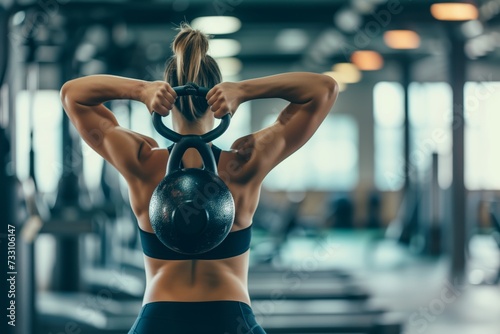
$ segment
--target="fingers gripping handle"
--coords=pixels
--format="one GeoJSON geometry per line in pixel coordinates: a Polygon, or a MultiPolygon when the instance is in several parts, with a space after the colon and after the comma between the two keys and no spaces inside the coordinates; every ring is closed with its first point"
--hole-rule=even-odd
{"type": "Polygon", "coordinates": [[[207,93],[208,93],[209,89],[204,87],[200,87],[193,83],[187,83],[186,85],[182,86],[173,87],[173,89],[179,97],[180,96],[185,96],[190,95],[202,97],[206,97],[207,93]]]}
{"type": "MultiPolygon", "coordinates": [[[[152,118],[153,124],[157,132],[164,137],[174,142],[177,142],[181,140],[183,136],[165,126],[162,120],[162,116],[156,112],[152,112],[152,118]]],[[[176,92],[177,96],[185,96],[190,95],[202,97],[206,97],[207,92],[208,94],[209,89],[204,87],[199,87],[193,83],[189,83],[184,86],[173,87],[173,90],[176,92]]],[[[226,114],[221,120],[221,122],[216,128],[205,134],[199,137],[204,141],[208,142],[212,141],[217,138],[224,133],[229,126],[231,117],[230,114],[226,114]]]]}

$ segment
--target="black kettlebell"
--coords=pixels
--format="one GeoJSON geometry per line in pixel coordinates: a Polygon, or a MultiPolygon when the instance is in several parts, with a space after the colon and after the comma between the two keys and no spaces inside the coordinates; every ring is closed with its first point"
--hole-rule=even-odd
{"type": "MultiPolygon", "coordinates": [[[[230,231],[234,220],[235,211],[234,200],[227,186],[218,175],[214,156],[208,143],[223,134],[230,124],[230,113],[223,117],[219,126],[204,135],[181,135],[168,128],[163,124],[161,115],[153,112],[153,123],[155,128],[161,135],[175,143],[168,162],[166,175],[156,188],[151,198],[149,209],[149,216],[152,227],[159,240],[166,246],[176,252],[189,255],[201,254],[210,251],[221,243],[226,237],[230,231]],[[188,148],[196,148],[203,159],[204,168],[181,168],[182,157],[188,148]]],[[[178,96],[193,95],[203,97],[208,93],[208,89],[191,84],[173,88],[178,96]]]]}

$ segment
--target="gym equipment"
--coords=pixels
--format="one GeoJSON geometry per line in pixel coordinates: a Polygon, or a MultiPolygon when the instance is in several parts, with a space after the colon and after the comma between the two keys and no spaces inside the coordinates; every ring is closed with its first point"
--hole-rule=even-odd
{"type": "Polygon", "coordinates": [[[277,315],[287,315],[320,314],[331,314],[329,315],[340,314],[346,315],[353,314],[381,314],[385,312],[385,310],[368,301],[327,300],[320,300],[311,299],[307,300],[252,300],[252,307],[256,316],[263,316],[265,317],[270,314],[277,315]]]}
{"type": "Polygon", "coordinates": [[[438,154],[434,152],[431,159],[432,163],[428,173],[424,188],[422,190],[423,193],[419,216],[420,220],[419,226],[421,237],[419,243],[419,251],[423,254],[434,256],[440,255],[442,251],[442,245],[441,241],[442,235],[442,220],[440,216],[441,198],[441,192],[438,181],[438,154]]]}
{"type": "Polygon", "coordinates": [[[265,317],[261,320],[261,325],[267,333],[286,333],[290,334],[295,333],[307,334],[318,333],[344,333],[387,334],[400,334],[402,330],[402,320],[405,318],[401,315],[389,313],[380,315],[374,314],[353,314],[349,315],[339,314],[308,314],[276,315],[265,317]]]}
{"type": "MultiPolygon", "coordinates": [[[[234,201],[228,188],[222,180],[218,177],[215,159],[208,143],[222,135],[229,126],[230,118],[229,114],[223,117],[219,126],[213,130],[201,136],[195,135],[181,135],[167,128],[161,120],[161,116],[157,113],[153,113],[153,123],[156,129],[161,135],[175,143],[170,155],[165,178],[159,183],[152,196],[149,208],[150,221],[154,231],[162,243],[174,251],[185,254],[198,254],[207,252],[219,245],[226,237],[230,231],[234,220],[234,201]],[[204,169],[192,168],[181,168],[182,159],[183,155],[188,148],[196,148],[203,159],[204,169]]],[[[178,96],[192,95],[205,97],[209,89],[190,84],[173,88],[178,96]]]]}
{"type": "Polygon", "coordinates": [[[269,265],[254,265],[249,268],[249,272],[248,274],[249,280],[256,279],[270,279],[274,280],[279,279],[292,279],[297,278],[301,279],[305,278],[307,279],[311,278],[318,279],[328,279],[347,280],[353,277],[346,271],[338,269],[304,270],[306,269],[295,269],[291,267],[276,267],[269,265]]]}
{"type": "Polygon", "coordinates": [[[397,215],[395,219],[391,221],[385,233],[385,238],[394,239],[405,246],[409,246],[411,251],[417,254],[433,256],[437,256],[442,253],[444,247],[442,243],[443,233],[444,215],[443,211],[445,199],[447,195],[445,190],[440,189],[438,181],[438,154],[434,152],[431,155],[431,164],[428,170],[422,173],[421,180],[409,182],[397,215]]]}
{"type": "Polygon", "coordinates": [[[260,229],[268,235],[263,240],[259,240],[258,234],[254,233],[254,241],[252,247],[251,265],[255,270],[255,266],[262,268],[267,272],[277,270],[268,263],[278,264],[282,259],[282,248],[293,232],[295,232],[299,224],[299,213],[304,201],[305,197],[293,198],[288,198],[287,204],[282,204],[274,203],[271,198],[263,199],[265,192],[263,192],[253,219],[253,231],[260,229]]]}
{"type": "Polygon", "coordinates": [[[286,268],[277,268],[267,265],[250,266],[248,277],[248,287],[251,300],[265,300],[269,299],[286,300],[332,300],[355,301],[367,301],[371,295],[368,291],[357,284],[347,272],[338,269],[296,270],[292,267],[286,268]]]}
{"type": "Polygon", "coordinates": [[[381,217],[382,196],[380,192],[376,190],[374,190],[369,193],[367,202],[368,204],[368,216],[366,224],[366,227],[372,229],[377,229],[382,228],[383,225],[381,217]]]}
{"type": "Polygon", "coordinates": [[[335,228],[354,228],[354,205],[352,199],[347,195],[343,196],[340,196],[331,200],[328,216],[326,220],[327,227],[335,228]]]}
{"type": "Polygon", "coordinates": [[[367,300],[370,296],[367,291],[354,284],[341,281],[336,281],[332,279],[313,279],[293,280],[293,283],[287,283],[282,280],[269,280],[264,278],[259,280],[255,279],[249,280],[248,288],[251,300],[260,300],[273,298],[291,300],[327,299],[356,300],[367,300]]]}
{"type": "Polygon", "coordinates": [[[141,300],[117,300],[106,298],[111,290],[102,289],[99,295],[78,292],[52,293],[39,293],[38,304],[40,322],[37,327],[38,333],[63,333],[67,332],[69,328],[76,333],[85,334],[122,334],[127,332],[134,322],[141,308],[141,300]],[[69,323],[72,327],[67,327],[69,323]]]}

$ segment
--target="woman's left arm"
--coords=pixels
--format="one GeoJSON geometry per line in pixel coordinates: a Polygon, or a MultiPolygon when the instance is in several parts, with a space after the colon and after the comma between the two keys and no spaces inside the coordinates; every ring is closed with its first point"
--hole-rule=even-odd
{"type": "Polygon", "coordinates": [[[126,178],[135,177],[141,177],[142,171],[138,157],[138,153],[141,143],[132,134],[130,130],[120,127],[113,113],[103,105],[104,102],[116,99],[128,99],[140,101],[146,104],[150,112],[155,111],[167,116],[175,101],[176,95],[168,83],[161,81],[150,82],[108,75],[94,75],[71,80],[64,84],[61,90],[61,101],[68,116],[82,137],[90,147],[117,168],[120,173],[126,178]]]}

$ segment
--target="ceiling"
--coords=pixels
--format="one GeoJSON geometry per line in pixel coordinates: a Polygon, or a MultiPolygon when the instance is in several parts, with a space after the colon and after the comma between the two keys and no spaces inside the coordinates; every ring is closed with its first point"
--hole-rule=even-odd
{"type": "Polygon", "coordinates": [[[482,50],[469,52],[469,57],[485,62],[497,62],[500,56],[500,0],[479,0],[480,20],[469,27],[464,28],[462,24],[449,24],[437,21],[430,14],[429,10],[432,0],[214,0],[177,0],[147,1],[141,0],[73,1],[65,0],[39,1],[2,1],[12,9],[12,23],[15,27],[10,34],[11,40],[21,45],[22,55],[19,60],[34,60],[47,65],[59,64],[63,60],[74,59],[76,50],[81,61],[73,61],[68,64],[84,73],[87,63],[101,65],[98,70],[112,73],[154,78],[161,77],[164,61],[170,54],[170,43],[176,32],[174,28],[182,21],[190,21],[198,16],[217,15],[237,16],[242,22],[242,28],[235,33],[215,37],[236,39],[242,45],[238,57],[247,71],[261,67],[295,70],[327,71],[334,62],[348,61],[351,51],[362,49],[371,49],[379,51],[387,61],[404,58],[417,60],[434,56],[446,56],[449,49],[448,35],[453,31],[482,50]],[[409,28],[418,32],[422,40],[420,48],[410,51],[398,51],[388,48],[383,41],[383,31],[394,28],[409,28]],[[345,27],[354,26],[358,18],[357,29],[350,31],[345,27]],[[91,62],[87,57],[97,61],[91,62]]]}

